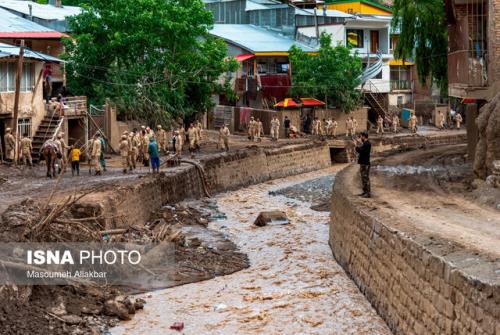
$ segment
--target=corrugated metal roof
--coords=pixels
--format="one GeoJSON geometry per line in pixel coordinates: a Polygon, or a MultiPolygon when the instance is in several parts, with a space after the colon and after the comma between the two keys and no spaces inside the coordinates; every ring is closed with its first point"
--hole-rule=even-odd
{"type": "MultiPolygon", "coordinates": [[[[26,58],[35,59],[43,61],[60,63],[64,63],[61,59],[45,54],[27,49],[25,49],[24,56],[26,58]]],[[[0,42],[0,58],[11,57],[17,57],[19,54],[20,48],[16,46],[0,42]]]]}
{"type": "Polygon", "coordinates": [[[28,5],[32,5],[32,16],[38,18],[46,20],[58,20],[63,21],[66,17],[80,14],[82,12],[82,8],[79,7],[69,6],[56,7],[52,5],[40,4],[31,1],[15,0],[0,0],[0,7],[13,11],[21,13],[25,15],[29,15],[30,13],[28,5]]]}
{"type": "Polygon", "coordinates": [[[304,51],[309,52],[317,51],[317,48],[311,47],[279,34],[253,25],[241,24],[215,24],[212,30],[210,30],[210,34],[220,37],[229,42],[253,53],[260,52],[288,52],[292,45],[295,45],[304,51]]]}
{"type": "Polygon", "coordinates": [[[25,19],[10,12],[4,9],[0,8],[0,32],[7,32],[11,33],[16,32],[54,32],[54,31],[29,20],[25,19]]]}
{"type": "MultiPolygon", "coordinates": [[[[325,16],[329,17],[348,18],[352,18],[355,16],[341,11],[335,10],[328,10],[324,11],[321,9],[317,9],[317,15],[318,17],[325,16]],[[324,15],[325,13],[326,11],[326,15],[324,15]]],[[[296,15],[302,15],[313,16],[314,14],[314,9],[301,9],[297,8],[296,11],[296,15]]]]}

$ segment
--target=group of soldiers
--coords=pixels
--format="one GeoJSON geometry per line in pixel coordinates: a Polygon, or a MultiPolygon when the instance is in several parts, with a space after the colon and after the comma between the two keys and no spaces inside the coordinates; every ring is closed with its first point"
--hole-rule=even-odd
{"type": "MultiPolygon", "coordinates": [[[[391,126],[393,133],[398,133],[401,125],[399,116],[397,114],[393,114],[390,118],[390,119],[391,126]]],[[[409,128],[411,133],[416,133],[417,129],[417,119],[414,113],[412,113],[408,122],[408,126],[409,128]]],[[[384,118],[379,114],[376,121],[377,125],[376,133],[379,134],[383,134],[384,132],[384,118]]]]}
{"type": "MultiPolygon", "coordinates": [[[[26,132],[24,133],[18,143],[17,151],[19,155],[18,157],[22,164],[31,168],[33,165],[32,152],[33,150],[32,141],[26,132]]],[[[6,128],[4,139],[5,147],[5,155],[4,159],[8,162],[14,162],[16,159],[16,141],[11,128],[6,128]]],[[[67,157],[65,154],[71,147],[67,145],[64,139],[64,133],[60,132],[52,142],[60,156],[60,169],[66,167],[67,163],[67,157]]]]}
{"type": "MultiPolygon", "coordinates": [[[[454,121],[456,129],[461,129],[461,125],[463,121],[463,118],[461,114],[456,112],[453,110],[451,110],[448,121],[448,125],[450,128],[454,121]]],[[[438,129],[443,130],[446,128],[446,118],[444,114],[440,111],[439,110],[437,117],[437,125],[438,129]]]]}
{"type": "MultiPolygon", "coordinates": [[[[258,118],[251,116],[248,125],[248,140],[253,141],[261,142],[264,134],[264,130],[262,121],[258,118]]],[[[279,137],[280,120],[275,115],[270,122],[270,133],[272,141],[278,141],[279,137]]]]}
{"type": "MultiPolygon", "coordinates": [[[[200,150],[200,146],[202,141],[202,124],[198,120],[189,125],[187,132],[182,124],[170,132],[163,129],[161,125],[157,126],[156,133],[148,127],[142,126],[140,131],[136,129],[129,131],[124,131],[121,137],[119,148],[122,164],[123,172],[132,171],[136,169],[139,162],[146,166],[151,165],[153,172],[159,171],[159,158],[160,154],[166,154],[173,151],[177,156],[181,157],[186,137],[189,144],[189,151],[193,153],[200,150]],[[169,144],[173,145],[169,148],[169,144]]],[[[91,158],[96,157],[99,150],[99,143],[95,140],[93,141],[91,158]]],[[[99,167],[94,160],[94,165],[97,172],[99,167]]]]}

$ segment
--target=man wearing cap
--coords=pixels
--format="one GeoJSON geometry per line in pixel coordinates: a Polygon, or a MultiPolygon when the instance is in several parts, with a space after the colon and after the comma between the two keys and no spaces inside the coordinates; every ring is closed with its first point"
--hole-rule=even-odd
{"type": "Polygon", "coordinates": [[[157,141],[159,148],[159,150],[164,152],[165,154],[167,151],[167,133],[164,129],[163,130],[161,125],[158,125],[157,128],[157,141]]]}
{"type": "Polygon", "coordinates": [[[248,127],[248,133],[249,139],[250,141],[254,141],[255,135],[256,126],[255,121],[253,115],[250,119],[248,127]]]}
{"type": "Polygon", "coordinates": [[[271,121],[271,138],[273,141],[277,141],[279,137],[279,132],[280,122],[277,117],[276,114],[271,121]]]}
{"type": "Polygon", "coordinates": [[[12,134],[11,128],[7,128],[5,132],[4,140],[5,146],[5,157],[7,161],[11,162],[14,160],[15,152],[15,139],[13,135],[12,134]]]}
{"type": "Polygon", "coordinates": [[[461,114],[460,113],[456,113],[455,120],[456,123],[456,127],[457,129],[461,129],[461,123],[463,122],[463,118],[461,114]]]}
{"type": "Polygon", "coordinates": [[[202,140],[202,128],[203,128],[202,124],[199,120],[195,122],[195,127],[197,131],[197,137],[198,145],[198,149],[200,148],[202,140]]]}
{"type": "Polygon", "coordinates": [[[351,118],[349,116],[346,121],[346,137],[353,136],[353,122],[351,118]]]}
{"type": "Polygon", "coordinates": [[[400,122],[399,118],[397,114],[394,114],[392,122],[393,130],[394,133],[397,133],[398,132],[398,128],[400,124],[400,122]]]}
{"type": "Polygon", "coordinates": [[[382,135],[384,132],[383,121],[384,121],[383,117],[379,114],[378,118],[377,119],[377,128],[376,133],[379,134],[379,131],[382,135]]]}
{"type": "Polygon", "coordinates": [[[337,135],[338,122],[335,120],[333,120],[332,123],[332,133],[333,137],[336,137],[337,135]]]}
{"type": "Polygon", "coordinates": [[[371,144],[368,139],[368,132],[362,132],[361,137],[353,141],[355,149],[359,156],[358,159],[358,163],[360,166],[360,172],[362,184],[363,193],[359,194],[362,197],[367,198],[371,198],[370,177],[370,164],[371,144]]]}
{"type": "Polygon", "coordinates": [[[32,150],[32,142],[27,133],[24,133],[22,138],[20,142],[20,150],[22,154],[22,160],[24,165],[29,165],[30,169],[32,166],[32,158],[31,154],[32,150]]]}
{"type": "Polygon", "coordinates": [[[416,133],[417,131],[417,119],[415,113],[412,113],[409,120],[409,127],[412,133],[416,133]]]}
{"type": "Polygon", "coordinates": [[[176,154],[180,157],[182,155],[183,143],[184,140],[182,135],[181,135],[179,131],[175,131],[174,133],[174,137],[175,141],[174,140],[175,146],[175,150],[176,154]]]}
{"type": "Polygon", "coordinates": [[[62,158],[61,157],[62,165],[62,170],[63,168],[65,172],[66,171],[67,163],[67,150],[71,148],[65,143],[64,137],[64,133],[62,132],[58,134],[56,143],[58,143],[60,150],[60,151],[62,158]]]}
{"type": "Polygon", "coordinates": [[[221,128],[219,132],[219,143],[222,150],[229,151],[229,146],[228,141],[230,133],[230,132],[226,125],[224,124],[221,128]]]}
{"type": "Polygon", "coordinates": [[[130,161],[129,157],[130,153],[130,147],[128,137],[125,133],[121,136],[121,139],[119,147],[122,165],[123,173],[127,173],[127,169],[132,166],[130,166],[130,161]]]}
{"type": "Polygon", "coordinates": [[[91,164],[94,165],[95,171],[95,175],[101,175],[101,168],[100,159],[102,151],[101,142],[99,133],[95,133],[93,141],[92,139],[91,156],[91,164]]]}
{"type": "Polygon", "coordinates": [[[131,168],[135,170],[136,168],[136,164],[139,152],[139,140],[136,133],[138,129],[134,129],[133,131],[129,133],[130,151],[130,160],[131,168]]]}

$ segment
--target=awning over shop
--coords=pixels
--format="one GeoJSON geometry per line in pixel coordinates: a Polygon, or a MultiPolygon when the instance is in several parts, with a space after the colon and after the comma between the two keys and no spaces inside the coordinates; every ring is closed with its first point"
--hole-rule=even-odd
{"type": "Polygon", "coordinates": [[[301,98],[301,100],[303,104],[304,107],[308,107],[323,106],[325,105],[325,103],[317,99],[313,98],[301,98]]]}
{"type": "Polygon", "coordinates": [[[463,104],[469,104],[476,103],[477,100],[473,98],[464,98],[462,101],[463,104]]]}
{"type": "Polygon", "coordinates": [[[256,55],[252,54],[241,54],[236,56],[235,55],[235,59],[239,62],[242,62],[249,59],[253,58],[256,55]]]}
{"type": "Polygon", "coordinates": [[[274,105],[274,107],[291,108],[308,107],[312,107],[323,106],[326,104],[325,103],[317,99],[313,98],[301,98],[299,102],[293,99],[289,98],[288,98],[274,105]]]}
{"type": "Polygon", "coordinates": [[[290,98],[288,98],[274,105],[274,107],[291,108],[297,108],[301,106],[301,104],[297,103],[297,102],[290,98]]]}

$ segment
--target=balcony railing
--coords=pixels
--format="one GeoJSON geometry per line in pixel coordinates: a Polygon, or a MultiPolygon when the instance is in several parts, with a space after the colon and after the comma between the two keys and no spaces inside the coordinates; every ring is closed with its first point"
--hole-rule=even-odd
{"type": "Polygon", "coordinates": [[[87,112],[87,97],[85,96],[75,96],[71,97],[64,97],[63,100],[64,107],[63,108],[63,114],[66,116],[81,116],[86,114],[87,112]]]}
{"type": "Polygon", "coordinates": [[[391,91],[395,91],[412,90],[413,84],[414,83],[410,80],[391,80],[391,91]]]}
{"type": "Polygon", "coordinates": [[[448,54],[448,72],[449,84],[462,84],[471,87],[482,87],[487,86],[488,82],[487,71],[487,67],[488,63],[486,57],[479,57],[473,52],[466,50],[456,51],[448,54]]]}

